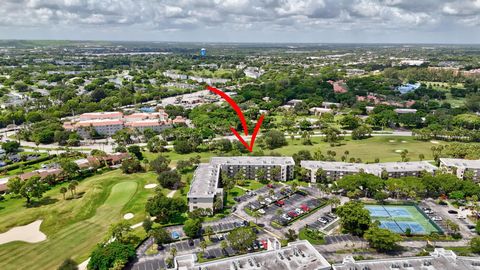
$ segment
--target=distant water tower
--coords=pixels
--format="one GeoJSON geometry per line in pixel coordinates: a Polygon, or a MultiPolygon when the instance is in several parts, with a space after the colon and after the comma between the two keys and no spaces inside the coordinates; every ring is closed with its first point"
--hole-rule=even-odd
{"type": "Polygon", "coordinates": [[[200,51],[200,56],[205,57],[207,53],[207,52],[205,48],[202,48],[200,51]]]}

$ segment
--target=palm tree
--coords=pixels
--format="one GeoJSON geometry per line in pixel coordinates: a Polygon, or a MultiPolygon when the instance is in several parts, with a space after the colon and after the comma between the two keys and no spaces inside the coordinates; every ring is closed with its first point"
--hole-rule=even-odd
{"type": "Polygon", "coordinates": [[[331,199],[330,197],[329,204],[331,205],[330,212],[334,211],[333,210],[333,206],[335,206],[335,207],[341,203],[341,200],[337,197],[332,197],[331,199]]]}
{"type": "Polygon", "coordinates": [[[222,242],[221,240],[220,246],[222,250],[226,250],[228,248],[228,244],[227,241],[223,240],[222,242]]]}
{"type": "Polygon", "coordinates": [[[173,246],[170,250],[170,255],[174,258],[175,257],[177,253],[177,249],[174,247],[173,246]]]}
{"type": "Polygon", "coordinates": [[[68,186],[68,188],[71,192],[73,198],[74,196],[74,195],[76,192],[76,188],[78,185],[78,181],[74,180],[73,181],[72,180],[68,186]]]}
{"type": "Polygon", "coordinates": [[[255,223],[257,223],[258,216],[259,218],[261,215],[258,211],[254,211],[253,213],[252,211],[252,217],[256,218],[255,219],[255,223]]]}
{"type": "Polygon", "coordinates": [[[211,226],[207,226],[205,229],[205,233],[210,240],[211,235],[214,233],[212,226],[211,228],[211,226]]]}
{"type": "Polygon", "coordinates": [[[298,187],[298,183],[297,182],[293,182],[291,185],[292,189],[295,191],[296,191],[298,187]]]}
{"type": "Polygon", "coordinates": [[[207,247],[207,243],[205,241],[201,241],[199,244],[199,245],[202,250],[202,254],[204,252],[207,247]]]}
{"type": "Polygon", "coordinates": [[[269,189],[269,193],[268,191],[269,195],[269,196],[273,196],[275,192],[274,191],[273,189],[269,189]]]}
{"type": "Polygon", "coordinates": [[[65,199],[65,195],[67,191],[68,191],[66,187],[61,187],[60,189],[60,193],[62,193],[63,197],[64,201],[65,199]]]}

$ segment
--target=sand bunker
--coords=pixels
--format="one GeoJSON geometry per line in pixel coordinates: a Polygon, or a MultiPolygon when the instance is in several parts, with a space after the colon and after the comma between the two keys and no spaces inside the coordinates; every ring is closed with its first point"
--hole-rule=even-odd
{"type": "Polygon", "coordinates": [[[47,238],[45,234],[40,231],[40,226],[43,220],[38,220],[27,225],[15,227],[4,233],[0,234],[0,245],[3,244],[16,241],[19,241],[31,243],[35,243],[43,241],[47,238]]]}
{"type": "Polygon", "coordinates": [[[134,216],[134,214],[130,213],[128,213],[123,216],[125,220],[128,220],[133,218],[134,216]]]}
{"type": "Polygon", "coordinates": [[[402,143],[406,143],[406,141],[401,141],[402,143]]]}
{"type": "Polygon", "coordinates": [[[156,187],[157,187],[158,184],[148,184],[144,186],[146,189],[152,189],[156,187]]]}
{"type": "Polygon", "coordinates": [[[396,140],[389,140],[390,143],[396,142],[396,140]]]}
{"type": "Polygon", "coordinates": [[[430,142],[434,144],[439,144],[439,141],[431,140],[430,142]]]}
{"type": "Polygon", "coordinates": [[[398,149],[394,151],[397,153],[400,153],[404,151],[405,150],[398,149]]]}

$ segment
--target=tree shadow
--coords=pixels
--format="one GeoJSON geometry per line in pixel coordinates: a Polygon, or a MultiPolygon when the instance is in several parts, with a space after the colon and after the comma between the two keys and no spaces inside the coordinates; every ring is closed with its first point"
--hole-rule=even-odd
{"type": "Polygon", "coordinates": [[[79,192],[81,193],[77,193],[72,197],[70,193],[70,196],[66,197],[65,200],[71,200],[78,199],[82,198],[85,193],[86,192],[79,192]]]}
{"type": "Polygon", "coordinates": [[[58,199],[53,198],[49,197],[44,197],[39,200],[34,200],[30,202],[30,203],[25,206],[28,208],[34,208],[47,205],[53,204],[59,201],[58,200],[58,199]]]}

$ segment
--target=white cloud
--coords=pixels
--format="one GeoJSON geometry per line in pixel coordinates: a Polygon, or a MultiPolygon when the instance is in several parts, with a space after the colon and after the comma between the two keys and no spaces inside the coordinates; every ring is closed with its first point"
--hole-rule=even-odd
{"type": "Polygon", "coordinates": [[[453,25],[452,27],[474,26],[479,24],[480,0],[0,0],[0,25],[13,30],[19,28],[52,29],[58,26],[76,29],[89,29],[96,30],[123,27],[133,27],[147,31],[168,31],[187,32],[196,29],[215,29],[228,32],[232,29],[253,29],[266,32],[285,31],[329,31],[333,30],[352,31],[371,29],[378,31],[394,29],[398,31],[415,29],[432,31],[443,25],[453,25]],[[452,17],[462,17],[457,20],[452,17]]]}

